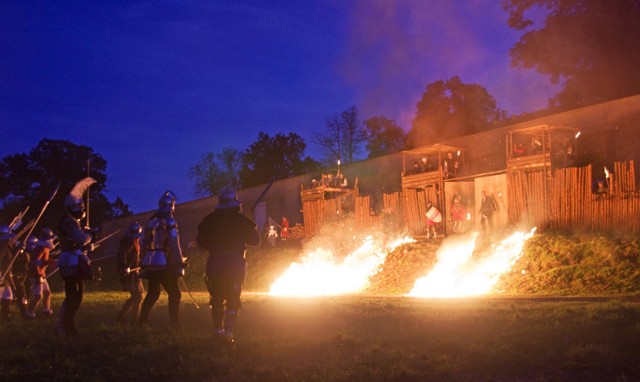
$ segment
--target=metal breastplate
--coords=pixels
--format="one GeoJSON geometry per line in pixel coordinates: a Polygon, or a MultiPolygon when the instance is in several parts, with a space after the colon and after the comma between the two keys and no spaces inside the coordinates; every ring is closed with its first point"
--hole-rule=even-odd
{"type": "Polygon", "coordinates": [[[154,218],[149,222],[148,229],[149,236],[148,237],[148,248],[142,261],[142,267],[146,270],[160,270],[166,268],[168,262],[167,260],[166,245],[168,238],[167,226],[165,220],[161,218],[154,218]]]}

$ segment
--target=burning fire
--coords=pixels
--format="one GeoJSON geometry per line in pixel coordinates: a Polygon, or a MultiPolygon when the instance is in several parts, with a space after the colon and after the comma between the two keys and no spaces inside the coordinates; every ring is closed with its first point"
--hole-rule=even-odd
{"type": "Polygon", "coordinates": [[[363,244],[341,260],[337,259],[335,255],[329,249],[319,248],[305,255],[300,262],[293,262],[280,278],[275,281],[270,290],[270,295],[295,296],[340,295],[361,292],[369,286],[369,279],[379,271],[379,267],[383,264],[388,254],[401,245],[416,241],[409,237],[399,238],[385,245],[371,236],[367,236],[364,240],[363,244]]]}
{"type": "Polygon", "coordinates": [[[407,295],[414,297],[462,297],[482,295],[490,292],[502,274],[510,270],[512,266],[521,255],[524,244],[535,233],[535,227],[529,233],[517,232],[501,242],[491,250],[487,256],[479,259],[472,259],[478,234],[474,233],[465,240],[446,243],[438,250],[438,261],[433,270],[426,276],[418,279],[415,283],[413,290],[407,295]]]}

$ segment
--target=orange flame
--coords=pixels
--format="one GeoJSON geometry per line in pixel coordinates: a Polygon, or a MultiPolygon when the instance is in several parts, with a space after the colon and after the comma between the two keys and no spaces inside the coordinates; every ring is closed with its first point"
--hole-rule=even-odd
{"type": "Polygon", "coordinates": [[[300,262],[293,262],[282,276],[272,284],[269,294],[283,296],[305,296],[336,295],[356,293],[364,291],[369,285],[370,277],[376,274],[385,260],[387,255],[400,245],[416,241],[409,237],[401,237],[385,245],[371,236],[366,236],[363,244],[348,255],[341,261],[335,257],[331,250],[320,248],[305,255],[300,262]]]}
{"type": "Polygon", "coordinates": [[[535,233],[535,227],[528,233],[516,232],[493,248],[488,256],[476,260],[472,258],[476,245],[478,233],[474,233],[470,236],[462,240],[448,240],[438,251],[438,262],[433,269],[427,276],[420,278],[416,281],[412,290],[407,296],[418,297],[465,297],[482,295],[490,293],[502,274],[508,272],[516,261],[522,256],[522,250],[526,241],[535,233]]]}

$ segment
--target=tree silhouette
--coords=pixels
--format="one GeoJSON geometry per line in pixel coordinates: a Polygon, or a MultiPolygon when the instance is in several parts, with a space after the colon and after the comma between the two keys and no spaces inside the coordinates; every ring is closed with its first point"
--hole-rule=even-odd
{"type": "Polygon", "coordinates": [[[484,87],[476,84],[465,84],[456,76],[446,81],[441,80],[428,84],[422,98],[417,104],[417,109],[412,128],[407,137],[407,145],[412,148],[436,143],[444,140],[488,130],[493,127],[500,118],[502,113],[496,106],[496,101],[487,91],[484,87]]]}
{"type": "Polygon", "coordinates": [[[381,117],[372,117],[364,122],[364,126],[366,134],[366,148],[368,152],[368,158],[372,158],[400,151],[404,149],[406,136],[405,132],[391,120],[381,117]]]}
{"type": "Polygon", "coordinates": [[[360,152],[361,146],[366,140],[366,133],[359,121],[358,112],[355,105],[342,112],[334,114],[326,118],[326,127],[325,131],[313,137],[313,141],[325,151],[325,161],[330,165],[335,165],[336,161],[340,160],[344,163],[352,163],[354,160],[354,156],[360,152]]]}
{"type": "Polygon", "coordinates": [[[60,181],[60,189],[41,219],[40,227],[57,228],[58,222],[64,211],[64,199],[76,183],[87,176],[87,167],[90,166],[90,175],[98,182],[90,187],[89,198],[91,225],[99,225],[102,221],[132,213],[120,197],[115,209],[104,193],[107,180],[106,170],[107,162],[103,157],[88,146],[80,145],[64,140],[43,139],[27,154],[22,153],[5,156],[0,162],[0,198],[2,202],[1,217],[3,221],[8,221],[27,205],[31,207],[25,219],[34,218],[38,213],[56,186],[60,181]]]}
{"type": "Polygon", "coordinates": [[[260,132],[258,138],[243,154],[243,164],[240,177],[242,187],[247,187],[267,183],[273,180],[283,179],[319,170],[319,165],[316,161],[309,157],[303,157],[306,146],[305,140],[295,133],[290,133],[286,135],[279,133],[272,137],[263,132],[260,132]]]}
{"type": "Polygon", "coordinates": [[[552,83],[556,84],[563,83],[563,87],[549,103],[553,106],[577,107],[623,97],[640,93],[640,2],[633,0],[602,1],[598,0],[506,0],[502,6],[509,14],[508,25],[513,29],[524,32],[520,39],[510,51],[513,66],[524,68],[534,68],[540,73],[549,75],[552,83]],[[537,25],[534,21],[543,11],[543,25],[537,25]]]}
{"type": "Polygon", "coordinates": [[[196,165],[192,166],[189,172],[189,177],[195,181],[195,194],[202,196],[206,196],[217,195],[222,188],[229,186],[237,190],[240,186],[240,176],[242,165],[242,154],[237,150],[231,147],[228,147],[217,153],[207,152],[196,165]]]}

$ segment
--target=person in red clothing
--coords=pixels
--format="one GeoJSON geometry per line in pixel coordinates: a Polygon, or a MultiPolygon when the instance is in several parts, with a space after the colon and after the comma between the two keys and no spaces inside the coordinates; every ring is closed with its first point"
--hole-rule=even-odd
{"type": "Polygon", "coordinates": [[[442,220],[442,216],[439,210],[433,205],[431,201],[427,201],[426,208],[427,212],[426,215],[426,230],[428,239],[437,239],[437,226],[442,220]]]}
{"type": "Polygon", "coordinates": [[[461,233],[463,230],[463,223],[465,219],[467,214],[467,210],[466,206],[462,202],[460,196],[456,194],[453,199],[450,212],[451,210],[452,229],[453,233],[461,233]]]}
{"type": "Polygon", "coordinates": [[[120,240],[117,256],[117,271],[120,276],[120,281],[122,286],[122,290],[130,293],[130,297],[125,301],[116,318],[116,322],[120,325],[125,324],[125,317],[130,311],[131,317],[130,325],[135,325],[138,321],[144,290],[139,270],[140,268],[140,238],[143,236],[142,227],[137,221],[130,225],[127,234],[120,240]]]}
{"type": "Polygon", "coordinates": [[[281,230],[280,237],[281,235],[281,240],[285,241],[286,240],[290,237],[289,227],[289,223],[288,219],[284,216],[282,217],[281,226],[281,230]]]}
{"type": "Polygon", "coordinates": [[[28,304],[26,315],[29,318],[36,318],[35,310],[41,300],[43,304],[42,314],[49,317],[54,313],[51,307],[51,291],[46,276],[46,270],[48,266],[55,265],[55,260],[50,258],[50,251],[54,246],[53,242],[57,237],[50,228],[43,228],[38,235],[38,240],[32,254],[29,264],[29,268],[27,274],[32,296],[28,304]]]}

